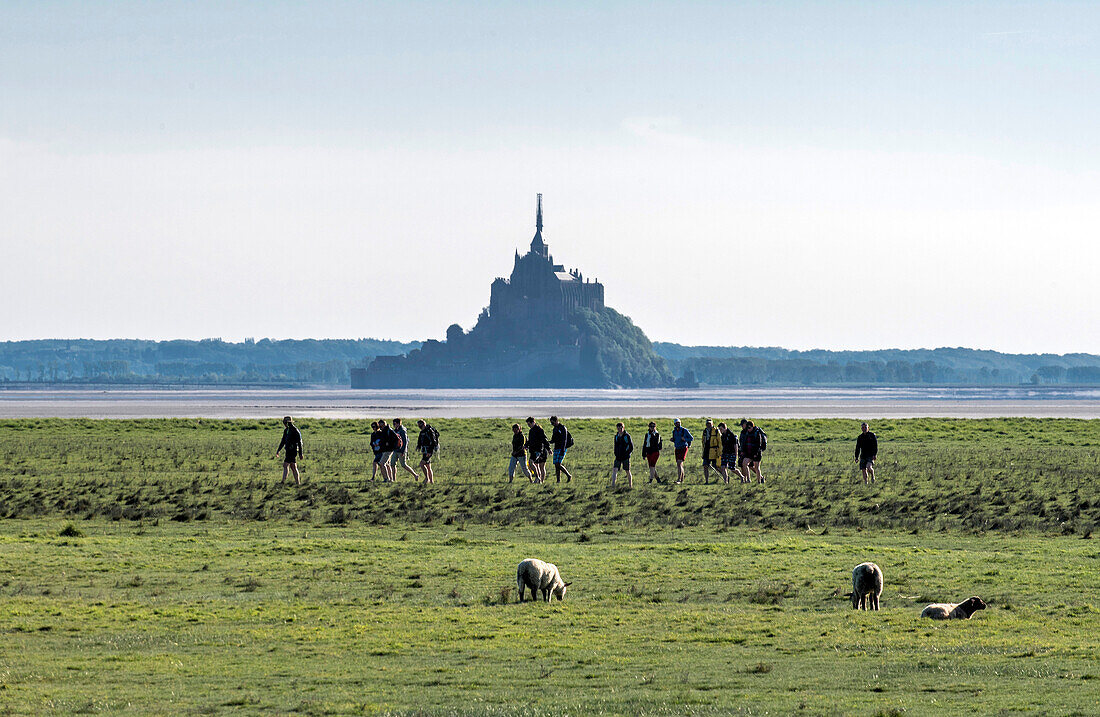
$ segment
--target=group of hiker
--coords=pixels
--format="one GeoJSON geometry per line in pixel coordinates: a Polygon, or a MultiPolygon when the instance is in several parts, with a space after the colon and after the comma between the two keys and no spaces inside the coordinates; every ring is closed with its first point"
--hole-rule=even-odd
{"type": "Polygon", "coordinates": [[[557,416],[552,416],[548,419],[553,429],[549,438],[540,424],[532,417],[527,418],[528,433],[525,437],[518,423],[512,425],[512,446],[508,472],[509,481],[513,481],[517,467],[521,470],[531,483],[542,483],[546,478],[546,461],[551,458],[555,471],[556,479],[560,483],[563,473],[569,483],[572,479],[572,474],[563,464],[569,448],[575,445],[572,436],[557,416]]]}
{"type": "MultiPolygon", "coordinates": [[[[767,434],[751,420],[741,419],[737,433],[725,424],[707,419],[701,432],[703,483],[709,483],[711,470],[727,484],[735,474],[741,483],[751,483],[754,476],[762,485],[766,480],[761,470],[762,457],[768,446],[767,434]]],[[[513,480],[518,469],[533,483],[542,483],[547,479],[546,462],[552,461],[557,483],[564,475],[568,483],[574,477],[565,465],[566,457],[575,440],[558,416],[550,416],[550,436],[534,418],[528,416],[526,436],[518,422],[512,425],[511,455],[508,468],[509,482],[513,480]]],[[[408,433],[400,418],[393,418],[391,427],[384,418],[371,423],[370,445],[374,455],[371,481],[380,473],[384,482],[395,482],[398,466],[419,481],[422,472],[426,483],[434,483],[432,459],[439,449],[439,432],[424,420],[416,421],[419,432],[415,448],[421,459],[415,470],[406,460],[409,443],[408,433]]],[[[290,416],[283,417],[284,431],[276,456],[285,450],[282,482],[292,472],[297,484],[302,484],[296,459],[304,457],[302,435],[290,416]]],[[[635,445],[623,422],[618,422],[613,442],[613,460],[610,482],[614,488],[620,471],[624,471],[632,488],[633,480],[630,461],[635,445]]],[[[863,422],[855,450],[864,483],[875,483],[874,463],[878,451],[877,438],[863,422]]],[[[684,483],[687,456],[695,438],[679,419],[674,419],[671,433],[676,471],[675,484],[684,483]]],[[[663,483],[657,472],[657,464],[664,447],[655,422],[650,421],[642,441],[641,453],[649,468],[649,482],[663,483]]]]}
{"type": "MultiPolygon", "coordinates": [[[[733,473],[743,483],[749,483],[754,474],[760,484],[766,481],[760,469],[763,451],[767,450],[767,435],[753,421],[745,419],[740,420],[740,432],[736,433],[723,422],[716,424],[708,418],[701,433],[703,481],[709,484],[710,470],[714,470],[716,483],[720,476],[728,484],[733,473]]],[[[611,485],[615,487],[620,470],[625,471],[629,485],[633,487],[633,478],[630,466],[630,457],[634,449],[633,439],[620,421],[616,426],[614,445],[614,461],[611,473],[611,485]]],[[[695,439],[679,418],[675,419],[671,433],[676,469],[676,484],[684,483],[686,473],[685,464],[689,450],[695,439]]],[[[663,448],[663,438],[657,430],[656,423],[650,421],[644,436],[641,451],[649,467],[649,482],[663,483],[657,472],[657,464],[663,448]]]]}
{"type": "MultiPolygon", "coordinates": [[[[400,418],[394,418],[391,427],[384,418],[371,423],[370,445],[373,457],[371,481],[381,473],[383,481],[395,482],[398,465],[418,480],[423,472],[425,483],[435,483],[432,459],[439,449],[439,431],[423,420],[416,421],[419,432],[415,448],[420,455],[420,462],[415,470],[406,462],[409,442],[408,433],[400,418]]],[[[276,458],[285,448],[282,483],[286,481],[288,472],[292,472],[297,485],[302,485],[297,460],[304,456],[302,435],[290,416],[284,416],[283,421],[284,428],[282,440],[276,452],[276,458]]]]}

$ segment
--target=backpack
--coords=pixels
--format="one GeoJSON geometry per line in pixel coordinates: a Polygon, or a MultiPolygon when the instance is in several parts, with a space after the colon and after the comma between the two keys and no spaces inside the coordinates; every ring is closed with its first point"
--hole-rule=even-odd
{"type": "Polygon", "coordinates": [[[434,451],[438,452],[440,448],[439,433],[435,428],[430,425],[427,425],[432,437],[433,449],[434,451]]]}
{"type": "Polygon", "coordinates": [[[574,442],[573,438],[570,432],[566,428],[566,433],[565,448],[568,449],[574,446],[574,442]]]}
{"type": "Polygon", "coordinates": [[[757,427],[757,431],[759,436],[759,447],[761,451],[767,450],[767,437],[765,432],[761,429],[757,427]]]}

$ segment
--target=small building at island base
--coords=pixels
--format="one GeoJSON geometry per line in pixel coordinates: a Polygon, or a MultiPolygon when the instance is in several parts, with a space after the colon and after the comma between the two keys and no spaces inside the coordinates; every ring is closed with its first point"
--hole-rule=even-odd
{"type": "Polygon", "coordinates": [[[448,328],[446,342],[427,340],[420,348],[401,356],[378,356],[365,368],[351,369],[351,388],[388,388],[615,387],[619,373],[630,386],[666,385],[670,377],[663,360],[656,356],[646,336],[626,318],[605,306],[603,285],[555,262],[543,237],[542,194],[537,199],[535,234],[525,255],[516,254],[510,278],[497,278],[491,285],[489,306],[483,310],[475,326],[467,333],[455,324],[448,328]],[[622,371],[625,362],[638,363],[639,356],[645,371],[622,371]]]}

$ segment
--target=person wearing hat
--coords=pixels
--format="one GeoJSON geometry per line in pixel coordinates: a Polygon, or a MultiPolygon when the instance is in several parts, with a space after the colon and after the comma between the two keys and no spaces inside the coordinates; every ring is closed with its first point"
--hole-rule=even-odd
{"type": "Polygon", "coordinates": [[[301,485],[301,480],[299,470],[297,466],[297,459],[304,456],[301,432],[294,424],[291,416],[285,416],[282,421],[284,426],[283,436],[275,455],[278,457],[280,452],[285,448],[285,455],[283,465],[283,473],[281,483],[285,482],[289,471],[292,471],[297,485],[301,485]]]}
{"type": "Polygon", "coordinates": [[[685,471],[684,464],[688,450],[693,440],[693,436],[686,428],[682,426],[681,420],[678,418],[674,420],[674,427],[672,433],[672,438],[674,446],[678,478],[676,483],[683,483],[685,475],[685,471]]]}

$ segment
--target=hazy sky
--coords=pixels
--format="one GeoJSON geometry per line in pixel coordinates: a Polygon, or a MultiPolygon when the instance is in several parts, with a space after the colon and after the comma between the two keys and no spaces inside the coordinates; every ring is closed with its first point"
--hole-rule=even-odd
{"type": "Polygon", "coordinates": [[[469,328],[488,301],[490,281],[511,271],[514,249],[525,251],[533,234],[535,193],[544,192],[546,240],[557,260],[605,283],[607,303],[633,318],[652,339],[694,344],[851,348],[966,346],[1006,351],[1100,352],[1100,3],[679,2],[611,3],[123,3],[7,2],[0,4],[0,244],[4,257],[0,339],[63,337],[202,338],[317,337],[441,338],[450,322],[469,328]]]}

